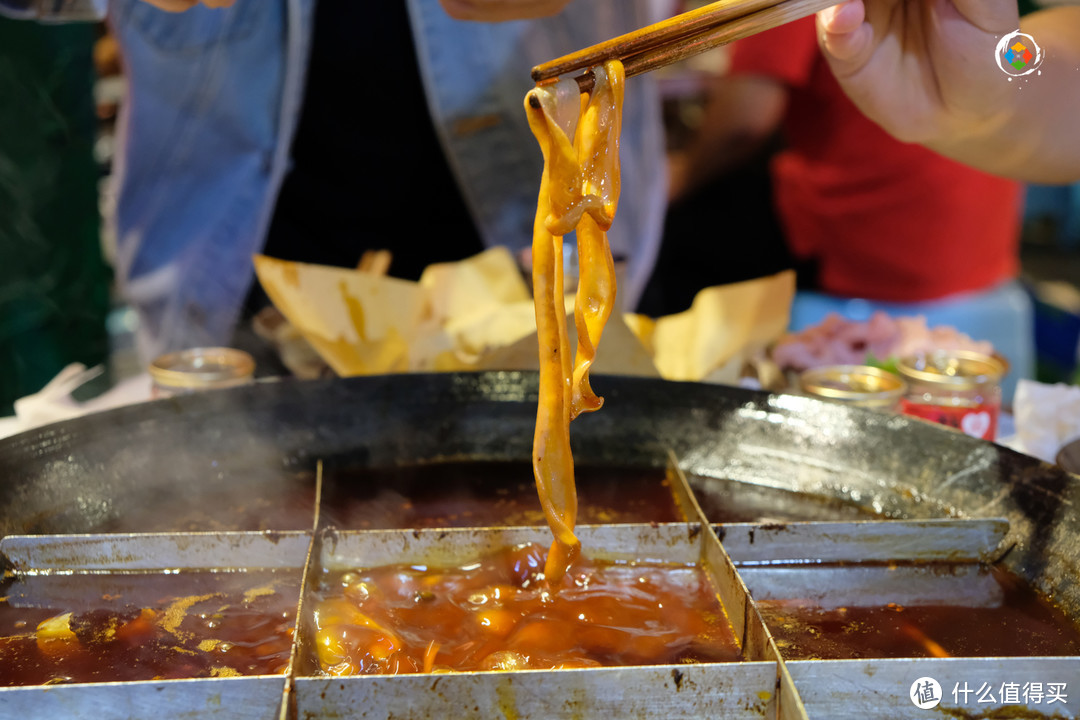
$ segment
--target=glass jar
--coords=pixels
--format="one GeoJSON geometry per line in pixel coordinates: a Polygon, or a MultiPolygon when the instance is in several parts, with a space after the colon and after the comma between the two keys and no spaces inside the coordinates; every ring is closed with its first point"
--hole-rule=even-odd
{"type": "Polygon", "coordinates": [[[852,365],[832,365],[807,370],[799,375],[800,387],[805,394],[850,405],[882,411],[896,411],[906,391],[906,385],[902,379],[894,374],[872,366],[852,365]]]}
{"type": "Polygon", "coordinates": [[[255,366],[253,358],[247,353],[236,349],[219,347],[189,349],[159,356],[150,366],[149,371],[153,382],[152,395],[157,398],[236,386],[250,382],[253,378],[255,366]]]}
{"type": "Polygon", "coordinates": [[[973,437],[990,440],[996,437],[1002,399],[1000,382],[1009,367],[1003,358],[970,351],[936,351],[902,359],[898,364],[898,369],[909,385],[908,392],[902,403],[902,412],[950,427],[973,437]]]}

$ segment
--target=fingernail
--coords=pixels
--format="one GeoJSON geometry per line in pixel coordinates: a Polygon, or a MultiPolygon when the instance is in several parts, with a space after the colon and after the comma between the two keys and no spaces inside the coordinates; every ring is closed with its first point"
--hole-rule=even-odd
{"type": "Polygon", "coordinates": [[[819,17],[826,30],[830,29],[839,11],[840,7],[839,5],[834,5],[818,12],[819,17]]]}

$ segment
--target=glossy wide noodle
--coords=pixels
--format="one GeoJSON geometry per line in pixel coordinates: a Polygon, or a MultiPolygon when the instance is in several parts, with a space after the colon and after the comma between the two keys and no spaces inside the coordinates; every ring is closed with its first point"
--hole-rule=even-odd
{"type": "Polygon", "coordinates": [[[615,60],[594,69],[595,83],[591,94],[582,96],[572,78],[533,89],[525,100],[530,126],[542,149],[545,163],[534,226],[533,251],[533,285],[540,358],[540,390],[533,454],[534,474],[542,508],[555,538],[544,567],[547,582],[558,584],[581,549],[574,531],[577,503],[568,424],[581,413],[598,410],[603,403],[590,386],[589,373],[604,326],[612,311],[616,292],[614,266],[606,235],[614,217],[620,189],[618,151],[624,83],[623,65],[615,60]],[[579,264],[579,283],[575,302],[576,356],[571,361],[563,292],[563,237],[576,229],[579,264]]]}

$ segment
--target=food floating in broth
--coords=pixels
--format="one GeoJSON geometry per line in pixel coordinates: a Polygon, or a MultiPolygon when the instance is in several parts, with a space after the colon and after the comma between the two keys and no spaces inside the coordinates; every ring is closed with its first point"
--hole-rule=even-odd
{"type": "Polygon", "coordinates": [[[195,572],[129,575],[117,574],[29,577],[3,586],[0,611],[0,686],[48,685],[78,683],[268,675],[285,673],[290,659],[300,585],[299,573],[252,572],[225,573],[195,572]]]}
{"type": "Polygon", "coordinates": [[[324,575],[314,597],[312,620],[316,660],[321,674],[336,676],[432,672],[571,668],[735,661],[741,659],[740,647],[708,577],[699,566],[593,562],[581,556],[554,588],[544,574],[544,547],[528,542],[490,554],[470,564],[447,568],[399,565],[324,575]]]}

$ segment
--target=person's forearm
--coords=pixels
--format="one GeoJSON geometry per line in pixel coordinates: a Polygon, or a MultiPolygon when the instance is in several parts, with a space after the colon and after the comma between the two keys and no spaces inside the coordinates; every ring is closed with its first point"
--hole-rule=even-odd
{"type": "Polygon", "coordinates": [[[710,133],[706,137],[700,138],[681,153],[681,168],[677,171],[681,177],[672,177],[672,187],[669,192],[673,199],[683,196],[706,183],[713,178],[720,177],[740,168],[764,146],[765,138],[755,133],[741,133],[722,136],[710,133]]]}
{"type": "Polygon", "coordinates": [[[487,22],[498,22],[546,17],[558,14],[565,8],[570,0],[439,0],[445,11],[454,19],[487,22]]]}
{"type": "MultiPolygon", "coordinates": [[[[1026,181],[1046,183],[1068,183],[1080,179],[1080,7],[1061,7],[1036,13],[1024,19],[1022,30],[1033,37],[1044,53],[1044,61],[1033,74],[1013,78],[1001,72],[1001,82],[1009,84],[1011,91],[999,112],[988,114],[979,121],[956,129],[947,137],[925,144],[944,155],[990,172],[1026,181]]],[[[1000,72],[991,57],[986,59],[995,72],[1000,72]]]]}
{"type": "Polygon", "coordinates": [[[743,166],[778,128],[787,103],[787,93],[781,84],[773,79],[753,76],[718,77],[707,101],[703,121],[699,130],[686,149],[679,164],[673,167],[672,186],[669,193],[674,200],[711,179],[725,174],[743,166]]]}
{"type": "Polygon", "coordinates": [[[92,21],[101,19],[104,15],[106,0],[0,0],[0,15],[20,19],[36,19],[52,21],[92,21]]]}

